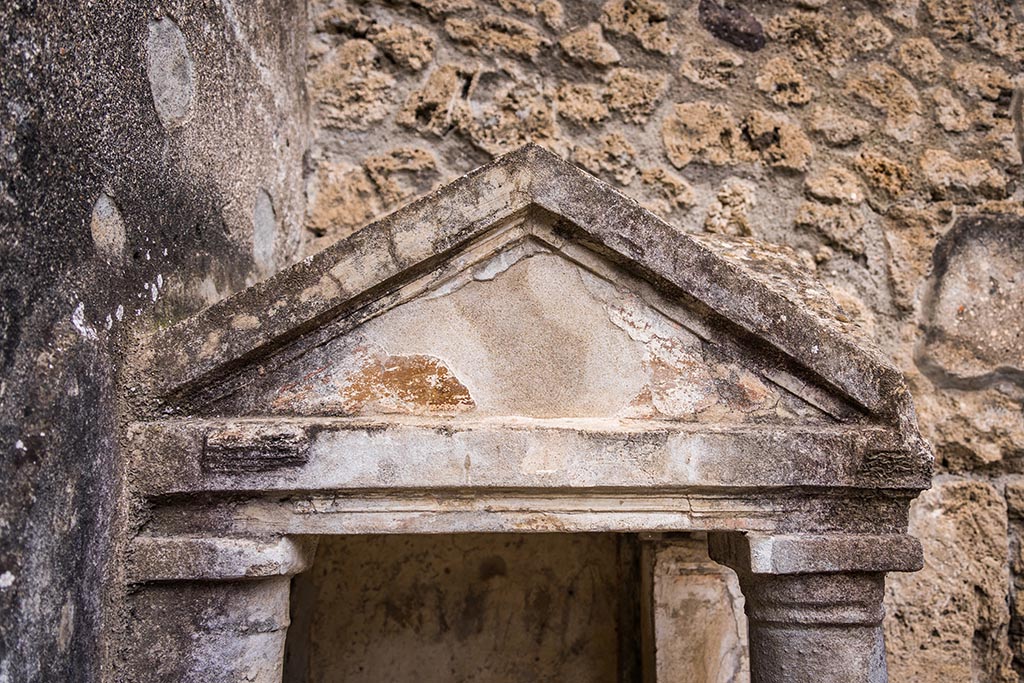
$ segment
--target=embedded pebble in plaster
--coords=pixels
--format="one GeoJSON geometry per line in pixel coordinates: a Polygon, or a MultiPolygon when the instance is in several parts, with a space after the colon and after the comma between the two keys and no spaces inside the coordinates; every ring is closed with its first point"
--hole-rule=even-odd
{"type": "Polygon", "coordinates": [[[118,259],[122,256],[126,242],[126,228],[122,217],[113,199],[106,192],[101,192],[94,205],[90,225],[91,235],[97,249],[107,261],[118,259]]]}
{"type": "Polygon", "coordinates": [[[277,222],[272,198],[265,190],[261,189],[257,193],[253,214],[253,256],[255,264],[261,273],[268,274],[274,272],[275,260],[275,244],[277,233],[277,222]]]}
{"type": "Polygon", "coordinates": [[[163,18],[149,24],[146,44],[147,60],[147,73],[156,112],[165,128],[181,126],[189,120],[193,111],[196,92],[196,81],[194,65],[183,34],[172,19],[163,18]]]}

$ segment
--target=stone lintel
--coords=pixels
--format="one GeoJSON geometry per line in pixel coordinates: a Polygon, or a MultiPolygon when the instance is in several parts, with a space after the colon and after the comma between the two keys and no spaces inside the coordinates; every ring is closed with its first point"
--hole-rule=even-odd
{"type": "Polygon", "coordinates": [[[137,452],[136,483],[143,496],[204,492],[352,492],[384,489],[405,490],[495,489],[516,490],[590,489],[644,491],[805,487],[882,489],[915,491],[928,485],[930,461],[919,452],[898,451],[900,434],[878,426],[720,426],[671,422],[604,420],[518,420],[365,421],[340,419],[219,421],[188,420],[138,424],[133,439],[137,452]]]}
{"type": "Polygon", "coordinates": [[[912,572],[923,568],[923,552],[920,542],[912,536],[901,534],[867,535],[854,534],[832,535],[770,535],[755,533],[716,532],[708,535],[709,551],[712,558],[738,571],[755,575],[782,575],[851,572],[912,572]]]}
{"type": "Polygon", "coordinates": [[[129,578],[134,583],[177,581],[227,581],[289,576],[302,572],[310,566],[316,545],[315,538],[297,538],[283,537],[263,539],[203,537],[166,537],[140,536],[132,542],[129,557],[129,578]]]}

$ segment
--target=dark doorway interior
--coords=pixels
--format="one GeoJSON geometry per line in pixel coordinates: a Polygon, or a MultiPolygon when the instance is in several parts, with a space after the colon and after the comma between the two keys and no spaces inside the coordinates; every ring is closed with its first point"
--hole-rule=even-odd
{"type": "Polygon", "coordinates": [[[338,536],[321,538],[314,567],[294,580],[284,683],[411,683],[581,681],[597,683],[631,683],[640,680],[640,550],[635,536],[620,534],[467,534],[439,535],[338,536]]]}

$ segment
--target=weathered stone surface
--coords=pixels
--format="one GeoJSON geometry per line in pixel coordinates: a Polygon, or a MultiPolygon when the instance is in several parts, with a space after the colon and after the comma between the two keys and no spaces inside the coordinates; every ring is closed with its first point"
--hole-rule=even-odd
{"type": "Polygon", "coordinates": [[[684,48],[680,70],[680,74],[692,82],[712,90],[722,90],[731,86],[737,79],[741,68],[745,62],[740,56],[728,50],[712,45],[707,45],[700,43],[690,43],[684,48]]]}
{"type": "Polygon", "coordinates": [[[369,156],[364,161],[364,165],[380,196],[385,205],[393,205],[414,196],[422,194],[431,189],[438,176],[436,157],[430,150],[416,147],[402,147],[393,149],[385,153],[369,156]]]}
{"type": "Polygon", "coordinates": [[[315,111],[323,125],[363,130],[386,117],[395,80],[391,75],[376,68],[379,53],[372,43],[366,40],[356,39],[347,41],[339,48],[326,56],[321,63],[309,76],[310,95],[316,103],[315,111]]]}
{"type": "Polygon", "coordinates": [[[863,254],[865,249],[864,234],[864,220],[862,211],[857,207],[815,202],[805,202],[800,207],[794,220],[796,225],[816,230],[833,245],[847,250],[854,254],[863,254]]]}
{"type": "Polygon", "coordinates": [[[740,148],[739,129],[733,114],[727,107],[706,102],[676,104],[662,123],[662,137],[668,158],[676,168],[682,168],[696,160],[718,165],[730,164],[740,148]]]}
{"type": "Polygon", "coordinates": [[[889,664],[892,680],[937,681],[964,680],[1015,681],[1010,662],[1011,654],[1006,641],[1008,581],[1006,566],[1007,548],[1006,503],[992,486],[979,482],[949,480],[937,483],[934,489],[923,494],[912,508],[910,531],[920,538],[925,548],[925,566],[921,573],[891,576],[888,581],[886,604],[890,617],[886,623],[889,664]]]}
{"type": "Polygon", "coordinates": [[[947,132],[962,133],[970,129],[971,122],[966,110],[963,105],[948,88],[940,86],[929,92],[935,107],[935,118],[940,127],[947,132]]]}
{"type": "Polygon", "coordinates": [[[941,53],[927,37],[908,39],[898,48],[898,55],[899,65],[911,76],[923,82],[932,82],[940,75],[944,59],[941,53]]]}
{"type": "Polygon", "coordinates": [[[261,275],[268,275],[274,272],[276,264],[277,243],[279,235],[278,223],[274,206],[273,199],[267,191],[261,188],[256,193],[253,209],[252,225],[253,223],[252,240],[253,260],[261,275]]]}
{"type": "Polygon", "coordinates": [[[458,130],[476,147],[490,155],[504,154],[520,147],[527,142],[545,142],[555,139],[558,131],[553,107],[540,89],[531,85],[519,84],[513,81],[498,87],[494,96],[482,103],[470,101],[468,105],[455,110],[458,130]]]}
{"type": "Polygon", "coordinates": [[[897,305],[904,310],[911,310],[917,306],[921,294],[920,290],[931,270],[932,252],[939,236],[950,219],[949,214],[937,209],[917,209],[910,207],[893,207],[887,214],[885,222],[885,240],[890,253],[889,276],[897,305]]]}
{"type": "Polygon", "coordinates": [[[1020,419],[1020,403],[1000,391],[966,391],[949,389],[939,395],[933,395],[920,402],[920,412],[930,441],[935,445],[938,455],[937,463],[946,471],[959,474],[990,471],[1014,462],[1022,454],[1024,441],[1024,424],[1020,419]]]}
{"type": "Polygon", "coordinates": [[[901,163],[874,150],[865,149],[857,157],[854,162],[856,168],[861,174],[868,186],[876,195],[875,201],[880,204],[888,200],[902,198],[911,188],[912,177],[910,169],[901,163]]]}
{"type": "Polygon", "coordinates": [[[652,167],[644,170],[641,174],[641,181],[653,190],[654,197],[649,203],[648,208],[661,215],[666,215],[679,208],[688,208],[694,205],[694,192],[692,186],[683,178],[661,167],[652,167]]]}
{"type": "Polygon", "coordinates": [[[716,532],[709,535],[710,557],[736,570],[745,599],[752,680],[773,683],[827,681],[883,683],[888,680],[882,627],[884,578],[877,567],[891,568],[897,556],[909,569],[921,566],[920,546],[904,547],[905,537],[841,537],[824,539],[802,536],[788,538],[716,532]],[[816,652],[817,657],[805,657],[805,652],[816,652]]]}
{"type": "Polygon", "coordinates": [[[899,142],[913,142],[919,137],[919,131],[923,124],[921,103],[918,95],[912,84],[904,78],[894,69],[886,65],[874,62],[867,65],[865,69],[848,81],[847,88],[850,93],[886,114],[885,132],[899,142]]]}
{"type": "Polygon", "coordinates": [[[752,230],[750,222],[750,211],[756,204],[756,195],[754,187],[749,183],[735,178],[726,181],[716,194],[715,200],[708,209],[704,224],[704,228],[710,232],[731,235],[748,236],[752,234],[752,230]]]}
{"type": "Polygon", "coordinates": [[[184,125],[192,114],[196,92],[196,81],[195,68],[184,37],[177,25],[172,19],[165,17],[149,24],[146,44],[147,70],[154,106],[164,126],[169,128],[184,125]]]}
{"type": "Polygon", "coordinates": [[[805,191],[812,198],[820,202],[828,204],[842,204],[857,205],[863,201],[864,195],[859,183],[854,175],[841,167],[828,167],[824,172],[809,175],[805,182],[805,191]]]}
{"type": "Polygon", "coordinates": [[[757,88],[765,93],[776,104],[783,106],[801,106],[810,102],[814,94],[814,89],[808,85],[802,75],[791,61],[785,58],[775,58],[766,62],[756,80],[757,88]]]}
{"type": "Polygon", "coordinates": [[[489,14],[476,21],[464,20],[460,18],[450,18],[445,23],[445,30],[452,39],[468,45],[477,50],[489,53],[504,52],[521,57],[535,58],[541,50],[549,45],[549,41],[539,32],[530,25],[520,21],[494,14],[489,14]]]}
{"type": "Polygon", "coordinates": [[[1007,216],[975,216],[961,219],[936,247],[934,259],[934,281],[927,305],[928,330],[924,342],[921,364],[939,380],[963,387],[979,387],[1004,381],[1020,383],[1024,353],[1024,335],[1021,330],[1024,316],[1024,225],[1019,218],[1007,216]]]}
{"type": "Polygon", "coordinates": [[[620,56],[617,50],[604,39],[600,24],[596,23],[591,23],[582,28],[567,34],[558,42],[566,54],[574,59],[599,66],[610,66],[616,64],[620,61],[620,56]]]}
{"type": "Polygon", "coordinates": [[[577,148],[573,155],[573,160],[588,171],[599,176],[609,172],[621,185],[629,185],[637,174],[635,149],[622,134],[608,134],[599,139],[597,149],[583,146],[577,148]]]}
{"type": "Polygon", "coordinates": [[[921,158],[920,163],[926,181],[933,196],[938,199],[947,199],[952,198],[963,202],[970,203],[981,198],[1000,199],[1006,195],[1006,178],[984,159],[975,159],[959,160],[943,150],[928,149],[921,158]]]}
{"type": "Polygon", "coordinates": [[[777,168],[794,171],[807,170],[814,148],[800,129],[785,117],[758,110],[751,111],[739,124],[727,107],[703,102],[677,104],[663,122],[662,137],[669,160],[679,169],[696,160],[718,165],[729,165],[758,160],[777,168]]]}
{"type": "Polygon", "coordinates": [[[770,166],[789,171],[806,171],[813,153],[813,146],[800,128],[784,116],[771,114],[755,109],[743,120],[742,127],[743,138],[749,149],[770,166]]]}
{"type": "Polygon", "coordinates": [[[829,145],[835,147],[845,147],[860,142],[868,133],[870,128],[867,122],[852,117],[827,106],[815,107],[811,114],[810,126],[812,131],[819,135],[829,145]]]}
{"type": "Polygon", "coordinates": [[[960,64],[955,67],[951,75],[954,83],[969,97],[993,101],[1003,100],[1008,102],[1013,90],[1013,83],[1006,71],[998,66],[989,64],[973,62],[972,63],[960,64]]]}
{"type": "Polygon", "coordinates": [[[602,6],[601,23],[610,32],[629,36],[637,40],[644,49],[668,55],[673,54],[676,48],[676,42],[672,35],[668,20],[670,15],[669,5],[661,0],[609,0],[602,6]]]}
{"type": "Polygon", "coordinates": [[[374,184],[362,169],[349,166],[323,163],[312,177],[307,207],[306,227],[318,236],[329,236],[332,240],[345,237],[376,215],[380,209],[379,199],[374,184]]]}
{"type": "Polygon", "coordinates": [[[766,24],[766,33],[769,38],[786,46],[798,60],[824,64],[840,64],[845,63],[843,26],[819,13],[800,10],[790,10],[773,16],[766,24]]]}
{"type": "Polygon", "coordinates": [[[885,24],[870,14],[861,14],[856,19],[853,24],[850,38],[857,52],[864,53],[878,51],[888,46],[893,41],[893,36],[885,24]]]}
{"type": "MultiPolygon", "coordinates": [[[[583,147],[600,153],[603,138],[622,136],[633,152],[605,159],[607,179],[635,177],[623,191],[683,231],[697,231],[719,206],[718,193],[730,178],[747,183],[758,203],[746,216],[751,233],[804,251],[802,268],[816,268],[851,316],[859,299],[868,306],[878,344],[910,375],[924,429],[940,448],[940,468],[973,477],[1004,477],[1019,470],[1019,385],[1013,372],[982,370],[989,379],[976,383],[974,352],[942,351],[943,371],[920,376],[914,355],[932,321],[921,300],[931,289],[932,250],[955,216],[1019,212],[1020,112],[1017,77],[1024,55],[1024,24],[1014,3],[913,0],[845,4],[823,0],[798,0],[781,5],[737,3],[764,24],[768,48],[752,54],[713,36],[701,24],[699,2],[608,3],[632,29],[601,32],[620,60],[606,67],[573,58],[558,44],[568,34],[602,21],[602,3],[519,0],[415,0],[381,3],[314,0],[307,10],[287,3],[180,3],[163,14],[132,0],[113,0],[80,12],[16,2],[0,11],[4,27],[0,89],[0,223],[9,227],[0,286],[1,406],[11,487],[3,491],[15,549],[0,553],[0,612],[16,614],[18,648],[9,648],[15,680],[32,665],[43,679],[67,679],[50,650],[91,670],[80,650],[98,621],[88,603],[99,590],[69,591],[62,573],[47,573],[49,557],[102,566],[103,543],[80,544],[108,514],[95,506],[118,480],[116,445],[100,414],[115,400],[112,388],[97,394],[108,358],[120,358],[115,335],[133,321],[143,329],[171,323],[395,209],[397,205],[487,161],[489,156],[535,138],[567,158],[583,147]],[[816,147],[807,171],[776,168],[745,147],[742,122],[753,108],[779,110],[755,84],[768,61],[786,59],[816,94],[807,106],[787,108],[791,121],[816,147]],[[181,125],[165,126],[155,105],[146,55],[150,24],[177,23],[193,71],[191,109],[181,125]],[[737,129],[702,145],[727,147],[727,169],[698,157],[669,174],[668,146],[659,134],[678,101],[728,109],[737,129]],[[357,115],[330,126],[305,110],[303,87],[316,98],[312,75],[337,58],[349,41],[369,42],[373,59],[334,96],[367,93],[370,125],[357,115]],[[841,88],[873,62],[890,67],[915,88],[922,110],[916,139],[898,145],[887,132],[889,112],[841,88]],[[826,168],[854,170],[868,200],[856,206],[864,218],[863,253],[840,247],[822,229],[794,225],[798,216],[840,226],[849,206],[809,187],[826,168]],[[642,125],[608,108],[607,72],[613,66],[667,77],[667,91],[642,125]],[[547,42],[535,55],[453,40],[444,27],[449,18],[478,26],[487,14],[522,23],[547,42]],[[90,225],[99,193],[112,197],[123,222],[123,247],[106,251],[90,225]],[[51,645],[33,662],[18,653],[35,632],[51,645]],[[430,101],[417,118],[400,114],[414,93],[430,101]],[[335,212],[326,222],[321,198],[348,193],[335,212]],[[429,78],[447,65],[457,66],[455,77],[440,85],[429,78]],[[433,156],[387,158],[393,150],[422,150],[433,156]],[[366,88],[372,75],[394,83],[384,90],[366,88]],[[81,355],[111,337],[103,357],[81,355]],[[643,47],[660,41],[677,55],[643,47]],[[315,205],[302,229],[306,199],[315,205]],[[802,202],[831,208],[802,212],[802,202]]],[[[1003,292],[977,282],[967,306],[1009,305],[1003,292]]],[[[981,316],[996,337],[1014,330],[994,313],[981,316]]],[[[328,280],[307,292],[312,299],[338,285],[328,280]]],[[[97,586],[88,571],[74,570],[86,586],[97,586]]],[[[968,335],[964,321],[954,330],[957,345],[968,335]]],[[[692,144],[684,130],[673,144],[683,149],[692,144]]],[[[339,271],[338,283],[359,279],[339,271]]]]}
{"type": "Polygon", "coordinates": [[[90,230],[95,247],[106,260],[115,261],[122,259],[126,241],[126,228],[124,220],[113,199],[105,192],[101,192],[97,198],[92,210],[90,222],[90,230]]]}
{"type": "Polygon", "coordinates": [[[420,26],[398,22],[381,21],[371,15],[346,5],[340,6],[329,6],[319,13],[313,12],[313,25],[315,30],[328,34],[340,34],[352,38],[364,38],[370,41],[388,57],[403,67],[416,71],[422,70],[431,60],[436,46],[436,41],[432,34],[420,26]]]}
{"type": "Polygon", "coordinates": [[[112,633],[124,626],[120,515],[125,455],[119,437],[117,370],[132,344],[125,339],[128,326],[170,324],[260,279],[253,260],[253,204],[261,188],[272,197],[279,230],[275,259],[277,267],[295,259],[305,237],[302,157],[310,131],[304,97],[306,18],[304,3],[276,0],[260,3],[151,3],[138,0],[111,0],[100,3],[30,3],[0,2],[0,252],[0,520],[0,678],[12,681],[95,681],[115,679],[107,653],[122,644],[112,633]],[[122,222],[98,207],[101,192],[112,199],[122,222]]]}
{"type": "Polygon", "coordinates": [[[422,88],[410,93],[396,119],[399,124],[422,132],[440,136],[450,131],[454,125],[453,121],[459,96],[469,85],[473,73],[455,65],[447,64],[441,66],[430,73],[422,88]]]}
{"type": "Polygon", "coordinates": [[[401,24],[396,24],[391,26],[383,27],[371,33],[371,39],[377,47],[383,51],[386,55],[400,64],[415,71],[421,70],[432,61],[435,45],[435,39],[431,34],[419,27],[401,24]]]}
{"type": "Polygon", "coordinates": [[[625,120],[635,123],[642,123],[646,122],[667,89],[668,82],[665,75],[655,72],[647,73],[618,67],[610,73],[607,79],[607,101],[609,109],[620,113],[625,120]]]}
{"type": "Polygon", "coordinates": [[[609,110],[601,94],[596,86],[591,85],[563,84],[558,88],[555,100],[559,116],[581,125],[589,125],[607,119],[610,114],[609,110]]]}

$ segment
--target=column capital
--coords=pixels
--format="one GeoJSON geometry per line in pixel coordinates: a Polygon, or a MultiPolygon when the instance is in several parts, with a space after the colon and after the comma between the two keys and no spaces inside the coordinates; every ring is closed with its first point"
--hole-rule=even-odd
{"type": "Polygon", "coordinates": [[[130,545],[128,561],[128,578],[131,583],[178,581],[229,581],[291,576],[304,571],[311,565],[317,541],[314,537],[233,538],[225,537],[139,536],[130,545]]]}
{"type": "Polygon", "coordinates": [[[920,570],[923,565],[923,552],[919,541],[914,537],[904,534],[864,535],[837,534],[833,535],[808,535],[800,534],[774,535],[734,532],[713,532],[708,535],[709,554],[714,560],[731,568],[741,574],[777,575],[836,573],[909,572],[920,570]]]}

